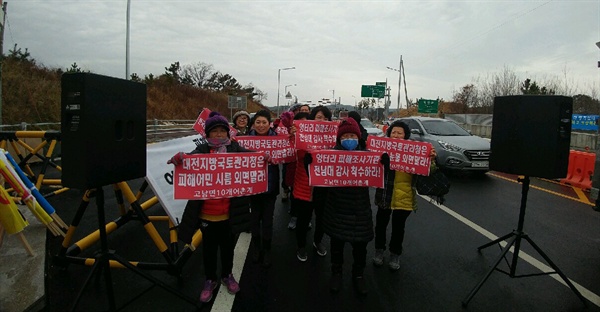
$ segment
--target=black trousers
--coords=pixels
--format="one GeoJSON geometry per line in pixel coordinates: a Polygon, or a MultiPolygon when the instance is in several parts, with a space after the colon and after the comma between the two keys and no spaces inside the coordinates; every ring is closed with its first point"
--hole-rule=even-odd
{"type": "MultiPolygon", "coordinates": [[[[355,242],[350,244],[352,247],[353,262],[352,267],[352,276],[354,277],[363,276],[364,269],[366,265],[366,261],[367,247],[368,242],[355,242]]],[[[331,254],[332,274],[341,274],[344,260],[343,261],[344,246],[346,242],[335,238],[331,237],[330,241],[331,243],[331,254]]]]}
{"type": "Polygon", "coordinates": [[[203,252],[203,256],[206,279],[216,281],[217,279],[217,253],[220,248],[221,264],[221,277],[226,277],[232,273],[234,250],[234,236],[232,232],[229,220],[220,221],[214,222],[205,220],[201,220],[201,224],[203,252]]]}
{"type": "Polygon", "coordinates": [[[295,212],[297,217],[296,234],[297,244],[298,248],[306,248],[306,238],[308,230],[308,224],[310,223],[314,210],[315,216],[315,230],[313,240],[316,244],[322,241],[324,235],[323,224],[322,220],[324,207],[318,203],[292,198],[292,204],[295,208],[295,212]]]}
{"type": "Polygon", "coordinates": [[[401,254],[403,249],[402,246],[405,233],[405,224],[407,219],[412,212],[413,211],[396,209],[397,210],[378,208],[376,215],[375,236],[375,249],[386,249],[386,233],[388,224],[391,217],[392,223],[392,232],[389,247],[390,252],[399,255],[401,254]]]}
{"type": "Polygon", "coordinates": [[[252,225],[251,229],[252,233],[252,237],[256,239],[260,237],[264,240],[271,241],[273,233],[273,220],[275,204],[277,197],[278,196],[265,193],[252,196],[251,201],[251,211],[252,225]]]}

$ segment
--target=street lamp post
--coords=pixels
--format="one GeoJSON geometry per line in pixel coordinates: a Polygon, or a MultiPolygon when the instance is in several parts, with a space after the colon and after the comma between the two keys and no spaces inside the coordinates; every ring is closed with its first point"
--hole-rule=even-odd
{"type": "MultiPolygon", "coordinates": [[[[284,89],[284,91],[286,99],[290,99],[292,98],[292,95],[287,92],[287,88],[291,86],[296,86],[296,84],[289,84],[291,85],[286,85],[284,89]],[[288,98],[288,93],[289,95],[289,96],[288,98]]],[[[289,105],[289,100],[288,101],[288,107],[289,105]]]]}
{"type": "Polygon", "coordinates": [[[292,70],[296,68],[294,67],[288,67],[286,68],[282,68],[278,69],[278,85],[277,102],[277,116],[279,116],[280,112],[279,113],[280,89],[280,74],[282,70],[292,70]]]}
{"type": "Polygon", "coordinates": [[[126,22],[126,75],[125,79],[128,80],[130,79],[130,61],[129,63],[130,55],[130,0],[127,1],[126,22]]]}
{"type": "Polygon", "coordinates": [[[284,89],[284,92],[287,96],[287,88],[291,86],[296,86],[296,84],[289,84],[291,85],[286,85],[284,89]]]}

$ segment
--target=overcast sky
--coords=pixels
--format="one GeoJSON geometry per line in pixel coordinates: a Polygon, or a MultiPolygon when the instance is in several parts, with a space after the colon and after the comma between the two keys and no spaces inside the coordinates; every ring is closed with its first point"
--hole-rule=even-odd
{"type": "MultiPolygon", "coordinates": [[[[203,63],[212,64],[215,70],[231,75],[243,85],[252,84],[267,94],[266,105],[276,106],[278,90],[278,69],[292,67],[297,69],[281,71],[280,105],[287,103],[284,94],[285,86],[290,85],[287,89],[301,101],[316,101],[334,96],[345,104],[353,104],[361,99],[361,86],[387,80],[391,88],[391,107],[397,107],[398,73],[385,67],[397,68],[402,54],[409,98],[451,99],[453,93],[477,77],[500,72],[507,66],[520,77],[540,80],[556,77],[575,85],[585,94],[600,86],[600,49],[594,45],[600,40],[600,0],[508,1],[269,1],[131,0],[130,23],[130,73],[162,75],[170,64],[179,61],[181,65],[203,63]]],[[[86,0],[70,1],[48,0],[8,0],[3,49],[5,54],[16,44],[23,49],[27,48],[35,60],[48,67],[65,69],[75,62],[82,68],[99,74],[126,78],[126,42],[127,0],[86,0]]],[[[405,106],[403,85],[401,105],[405,106]]]]}

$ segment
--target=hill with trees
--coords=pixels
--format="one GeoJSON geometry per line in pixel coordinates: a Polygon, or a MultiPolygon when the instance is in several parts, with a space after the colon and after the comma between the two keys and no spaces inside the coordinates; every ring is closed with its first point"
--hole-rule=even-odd
{"type": "MultiPolygon", "coordinates": [[[[203,107],[229,116],[228,95],[247,96],[248,112],[253,112],[267,108],[260,103],[267,95],[251,84],[243,86],[232,76],[215,71],[211,65],[203,63],[181,66],[178,61],[165,68],[165,73],[158,76],[150,74],[141,79],[136,73],[131,75],[131,80],[147,84],[147,120],[195,120],[203,107]]],[[[2,56],[1,72],[2,78],[2,116],[1,125],[14,125],[22,123],[58,123],[61,119],[61,75],[67,72],[82,72],[75,62],[69,69],[50,68],[38,63],[30,54],[27,49],[23,50],[15,45],[8,54],[2,56]]]]}

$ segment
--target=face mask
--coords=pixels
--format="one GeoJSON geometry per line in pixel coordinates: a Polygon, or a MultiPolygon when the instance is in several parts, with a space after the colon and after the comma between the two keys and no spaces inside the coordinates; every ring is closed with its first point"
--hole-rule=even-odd
{"type": "Polygon", "coordinates": [[[341,144],[344,149],[349,150],[355,150],[358,145],[358,139],[343,139],[345,140],[341,140],[341,144]]]}

